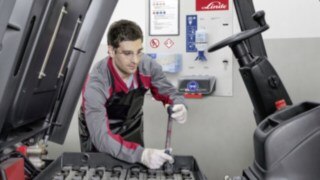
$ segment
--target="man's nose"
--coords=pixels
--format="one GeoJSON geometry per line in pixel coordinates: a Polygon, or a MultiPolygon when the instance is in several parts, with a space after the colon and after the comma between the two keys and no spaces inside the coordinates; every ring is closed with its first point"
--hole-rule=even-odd
{"type": "Polygon", "coordinates": [[[131,60],[133,63],[138,63],[140,60],[140,58],[138,54],[133,54],[133,58],[132,56],[131,60]]]}

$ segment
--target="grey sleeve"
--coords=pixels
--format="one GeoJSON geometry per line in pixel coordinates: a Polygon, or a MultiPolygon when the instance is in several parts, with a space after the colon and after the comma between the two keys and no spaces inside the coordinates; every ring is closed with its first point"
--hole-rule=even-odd
{"type": "Polygon", "coordinates": [[[185,100],[182,94],[178,92],[178,90],[169,82],[164,73],[160,64],[159,64],[154,60],[148,59],[150,58],[146,58],[142,61],[144,61],[144,69],[147,75],[149,72],[151,79],[151,85],[150,89],[153,96],[156,100],[162,101],[163,104],[183,104],[186,106],[185,100]]]}

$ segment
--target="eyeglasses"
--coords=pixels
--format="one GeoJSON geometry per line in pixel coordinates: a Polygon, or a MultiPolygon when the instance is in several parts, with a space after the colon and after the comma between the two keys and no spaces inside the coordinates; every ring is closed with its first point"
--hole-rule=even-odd
{"type": "Polygon", "coordinates": [[[134,58],[134,56],[138,57],[138,58],[142,57],[143,53],[143,52],[144,51],[140,50],[137,52],[136,53],[132,51],[128,51],[124,50],[125,51],[115,51],[116,53],[124,55],[125,57],[130,59],[134,58]]]}

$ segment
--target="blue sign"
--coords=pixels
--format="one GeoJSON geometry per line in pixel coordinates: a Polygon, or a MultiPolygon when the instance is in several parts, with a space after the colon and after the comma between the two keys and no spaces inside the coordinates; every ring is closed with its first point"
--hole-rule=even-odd
{"type": "Polygon", "coordinates": [[[197,52],[197,50],[195,44],[195,35],[197,28],[197,15],[186,15],[186,52],[197,52]]]}

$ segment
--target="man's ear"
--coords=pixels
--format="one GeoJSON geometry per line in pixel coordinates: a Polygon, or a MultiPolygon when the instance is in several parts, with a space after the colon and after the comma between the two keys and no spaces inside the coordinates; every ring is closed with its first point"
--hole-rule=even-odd
{"type": "Polygon", "coordinates": [[[108,45],[108,52],[109,56],[113,58],[115,55],[115,50],[112,46],[108,45]]]}

